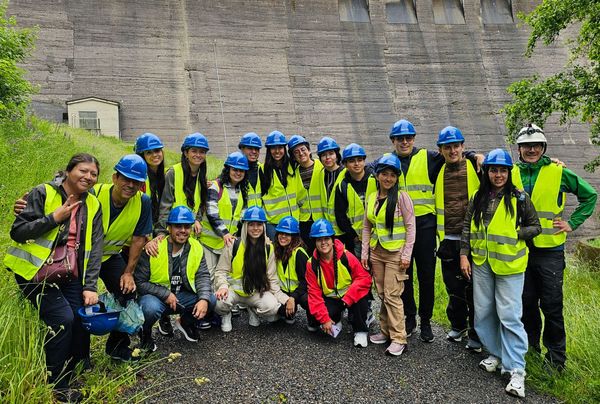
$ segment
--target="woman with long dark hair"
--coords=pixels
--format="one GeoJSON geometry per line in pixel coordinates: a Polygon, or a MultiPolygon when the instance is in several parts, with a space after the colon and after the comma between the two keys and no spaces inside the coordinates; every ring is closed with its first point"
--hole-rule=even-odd
{"type": "Polygon", "coordinates": [[[215,271],[215,279],[217,303],[215,312],[222,316],[221,328],[224,333],[232,331],[231,312],[233,306],[238,303],[244,304],[248,308],[249,325],[256,327],[260,325],[260,317],[264,317],[269,321],[276,321],[279,307],[287,302],[288,296],[281,291],[275,263],[275,256],[272,245],[266,243],[266,216],[263,209],[255,205],[246,210],[242,219],[243,223],[240,238],[230,245],[224,247],[215,271]]]}
{"type": "Polygon", "coordinates": [[[97,282],[102,260],[103,238],[102,213],[99,202],[89,191],[96,184],[100,168],[98,160],[90,154],[80,153],[71,158],[65,170],[58,173],[52,181],[37,186],[28,193],[26,205],[16,218],[10,230],[10,236],[14,242],[8,249],[3,263],[15,274],[15,279],[23,294],[37,308],[41,320],[48,326],[48,334],[44,345],[49,383],[53,384],[56,400],[63,402],[78,402],[82,397],[81,393],[69,387],[74,367],[77,363],[89,361],[90,335],[83,328],[77,312],[80,307],[98,303],[97,282]],[[75,257],[70,263],[71,275],[53,281],[47,281],[37,276],[39,270],[51,263],[58,250],[65,248],[67,257],[75,257]]]}
{"type": "Polygon", "coordinates": [[[390,342],[386,350],[387,355],[400,356],[407,346],[407,337],[404,320],[404,309],[401,297],[404,287],[404,281],[408,278],[406,271],[410,264],[412,251],[415,239],[415,218],[413,204],[408,194],[398,190],[398,179],[400,172],[400,160],[393,154],[387,154],[378,160],[376,168],[377,191],[368,197],[363,223],[361,263],[366,270],[370,264],[377,290],[381,300],[380,319],[380,332],[370,336],[370,341],[375,344],[383,344],[390,342]]]}
{"type": "Polygon", "coordinates": [[[152,202],[152,217],[154,226],[158,222],[159,214],[159,208],[162,195],[165,184],[165,169],[164,154],[163,150],[164,146],[159,137],[151,133],[144,133],[136,139],[135,148],[134,146],[135,153],[144,158],[148,169],[148,178],[141,190],[151,198],[152,202]]]}
{"type": "Polygon", "coordinates": [[[508,394],[520,397],[525,397],[525,355],[527,351],[527,336],[521,319],[522,313],[522,295],[528,256],[526,241],[532,239],[541,232],[541,226],[534,207],[528,195],[516,189],[511,179],[512,159],[509,153],[501,149],[494,149],[484,159],[484,171],[480,187],[468,206],[463,226],[460,261],[461,271],[466,278],[473,278],[473,288],[475,312],[475,329],[483,345],[490,355],[479,363],[480,368],[492,373],[501,367],[503,372],[512,376],[505,390],[508,394]]]}

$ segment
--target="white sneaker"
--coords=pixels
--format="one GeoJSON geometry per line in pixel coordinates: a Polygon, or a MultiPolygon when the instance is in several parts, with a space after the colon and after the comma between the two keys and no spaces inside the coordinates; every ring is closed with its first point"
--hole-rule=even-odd
{"type": "Polygon", "coordinates": [[[249,308],[247,309],[248,315],[248,322],[250,326],[256,327],[260,326],[260,320],[254,308],[249,308]]]}
{"type": "Polygon", "coordinates": [[[221,330],[224,332],[231,332],[232,330],[232,314],[231,312],[229,313],[221,316],[221,330]]]}
{"type": "Polygon", "coordinates": [[[511,378],[505,389],[508,394],[516,397],[525,398],[525,372],[523,371],[513,370],[511,373],[511,378]]]}
{"type": "Polygon", "coordinates": [[[366,348],[368,344],[368,332],[358,332],[354,333],[354,346],[357,347],[361,347],[366,348]]]}
{"type": "Polygon", "coordinates": [[[490,355],[490,356],[479,363],[479,367],[484,370],[491,373],[495,372],[497,369],[501,364],[501,362],[499,358],[492,355],[490,355]]]}
{"type": "Polygon", "coordinates": [[[467,329],[459,330],[451,329],[447,334],[446,338],[450,341],[457,342],[461,342],[463,338],[467,337],[467,329]]]}

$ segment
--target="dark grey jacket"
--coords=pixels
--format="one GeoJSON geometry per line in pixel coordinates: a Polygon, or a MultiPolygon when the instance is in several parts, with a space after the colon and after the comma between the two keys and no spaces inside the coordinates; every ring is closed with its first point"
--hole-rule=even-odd
{"type": "MultiPolygon", "coordinates": [[[[151,294],[157,297],[163,301],[167,299],[170,293],[170,288],[150,282],[150,256],[144,251],[141,255],[134,272],[134,277],[137,288],[138,294],[142,295],[147,294],[151,294]]],[[[205,257],[203,257],[200,265],[196,272],[195,279],[195,283],[196,293],[199,299],[210,301],[210,297],[213,291],[210,280],[210,276],[206,262],[205,257]]],[[[184,290],[194,293],[189,283],[187,273],[187,260],[190,249],[189,242],[184,245],[184,249],[181,256],[181,267],[184,290]]],[[[172,244],[168,238],[161,242],[168,242],[169,268],[169,279],[172,274],[172,244]]]]}

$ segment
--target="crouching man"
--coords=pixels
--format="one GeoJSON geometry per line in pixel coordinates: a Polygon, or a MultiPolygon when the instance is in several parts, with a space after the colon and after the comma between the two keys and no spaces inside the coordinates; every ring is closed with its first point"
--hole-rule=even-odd
{"type": "Polygon", "coordinates": [[[194,214],[186,207],[179,206],[172,209],[168,217],[167,224],[169,236],[159,244],[157,257],[150,257],[146,252],[142,253],[135,272],[135,280],[140,298],[139,302],[144,314],[145,320],[141,333],[141,349],[151,353],[157,348],[152,336],[152,327],[158,321],[162,314],[181,314],[175,326],[189,342],[197,342],[198,336],[197,320],[202,319],[212,312],[216,303],[210,281],[210,276],[200,243],[189,236],[195,220],[194,214]]]}

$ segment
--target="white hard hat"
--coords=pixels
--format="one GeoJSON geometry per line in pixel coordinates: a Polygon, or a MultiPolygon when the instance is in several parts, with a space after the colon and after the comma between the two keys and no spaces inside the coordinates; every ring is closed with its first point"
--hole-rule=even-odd
{"type": "Polygon", "coordinates": [[[516,140],[516,144],[533,143],[547,143],[547,140],[542,129],[534,124],[529,124],[520,130],[516,140]]]}

